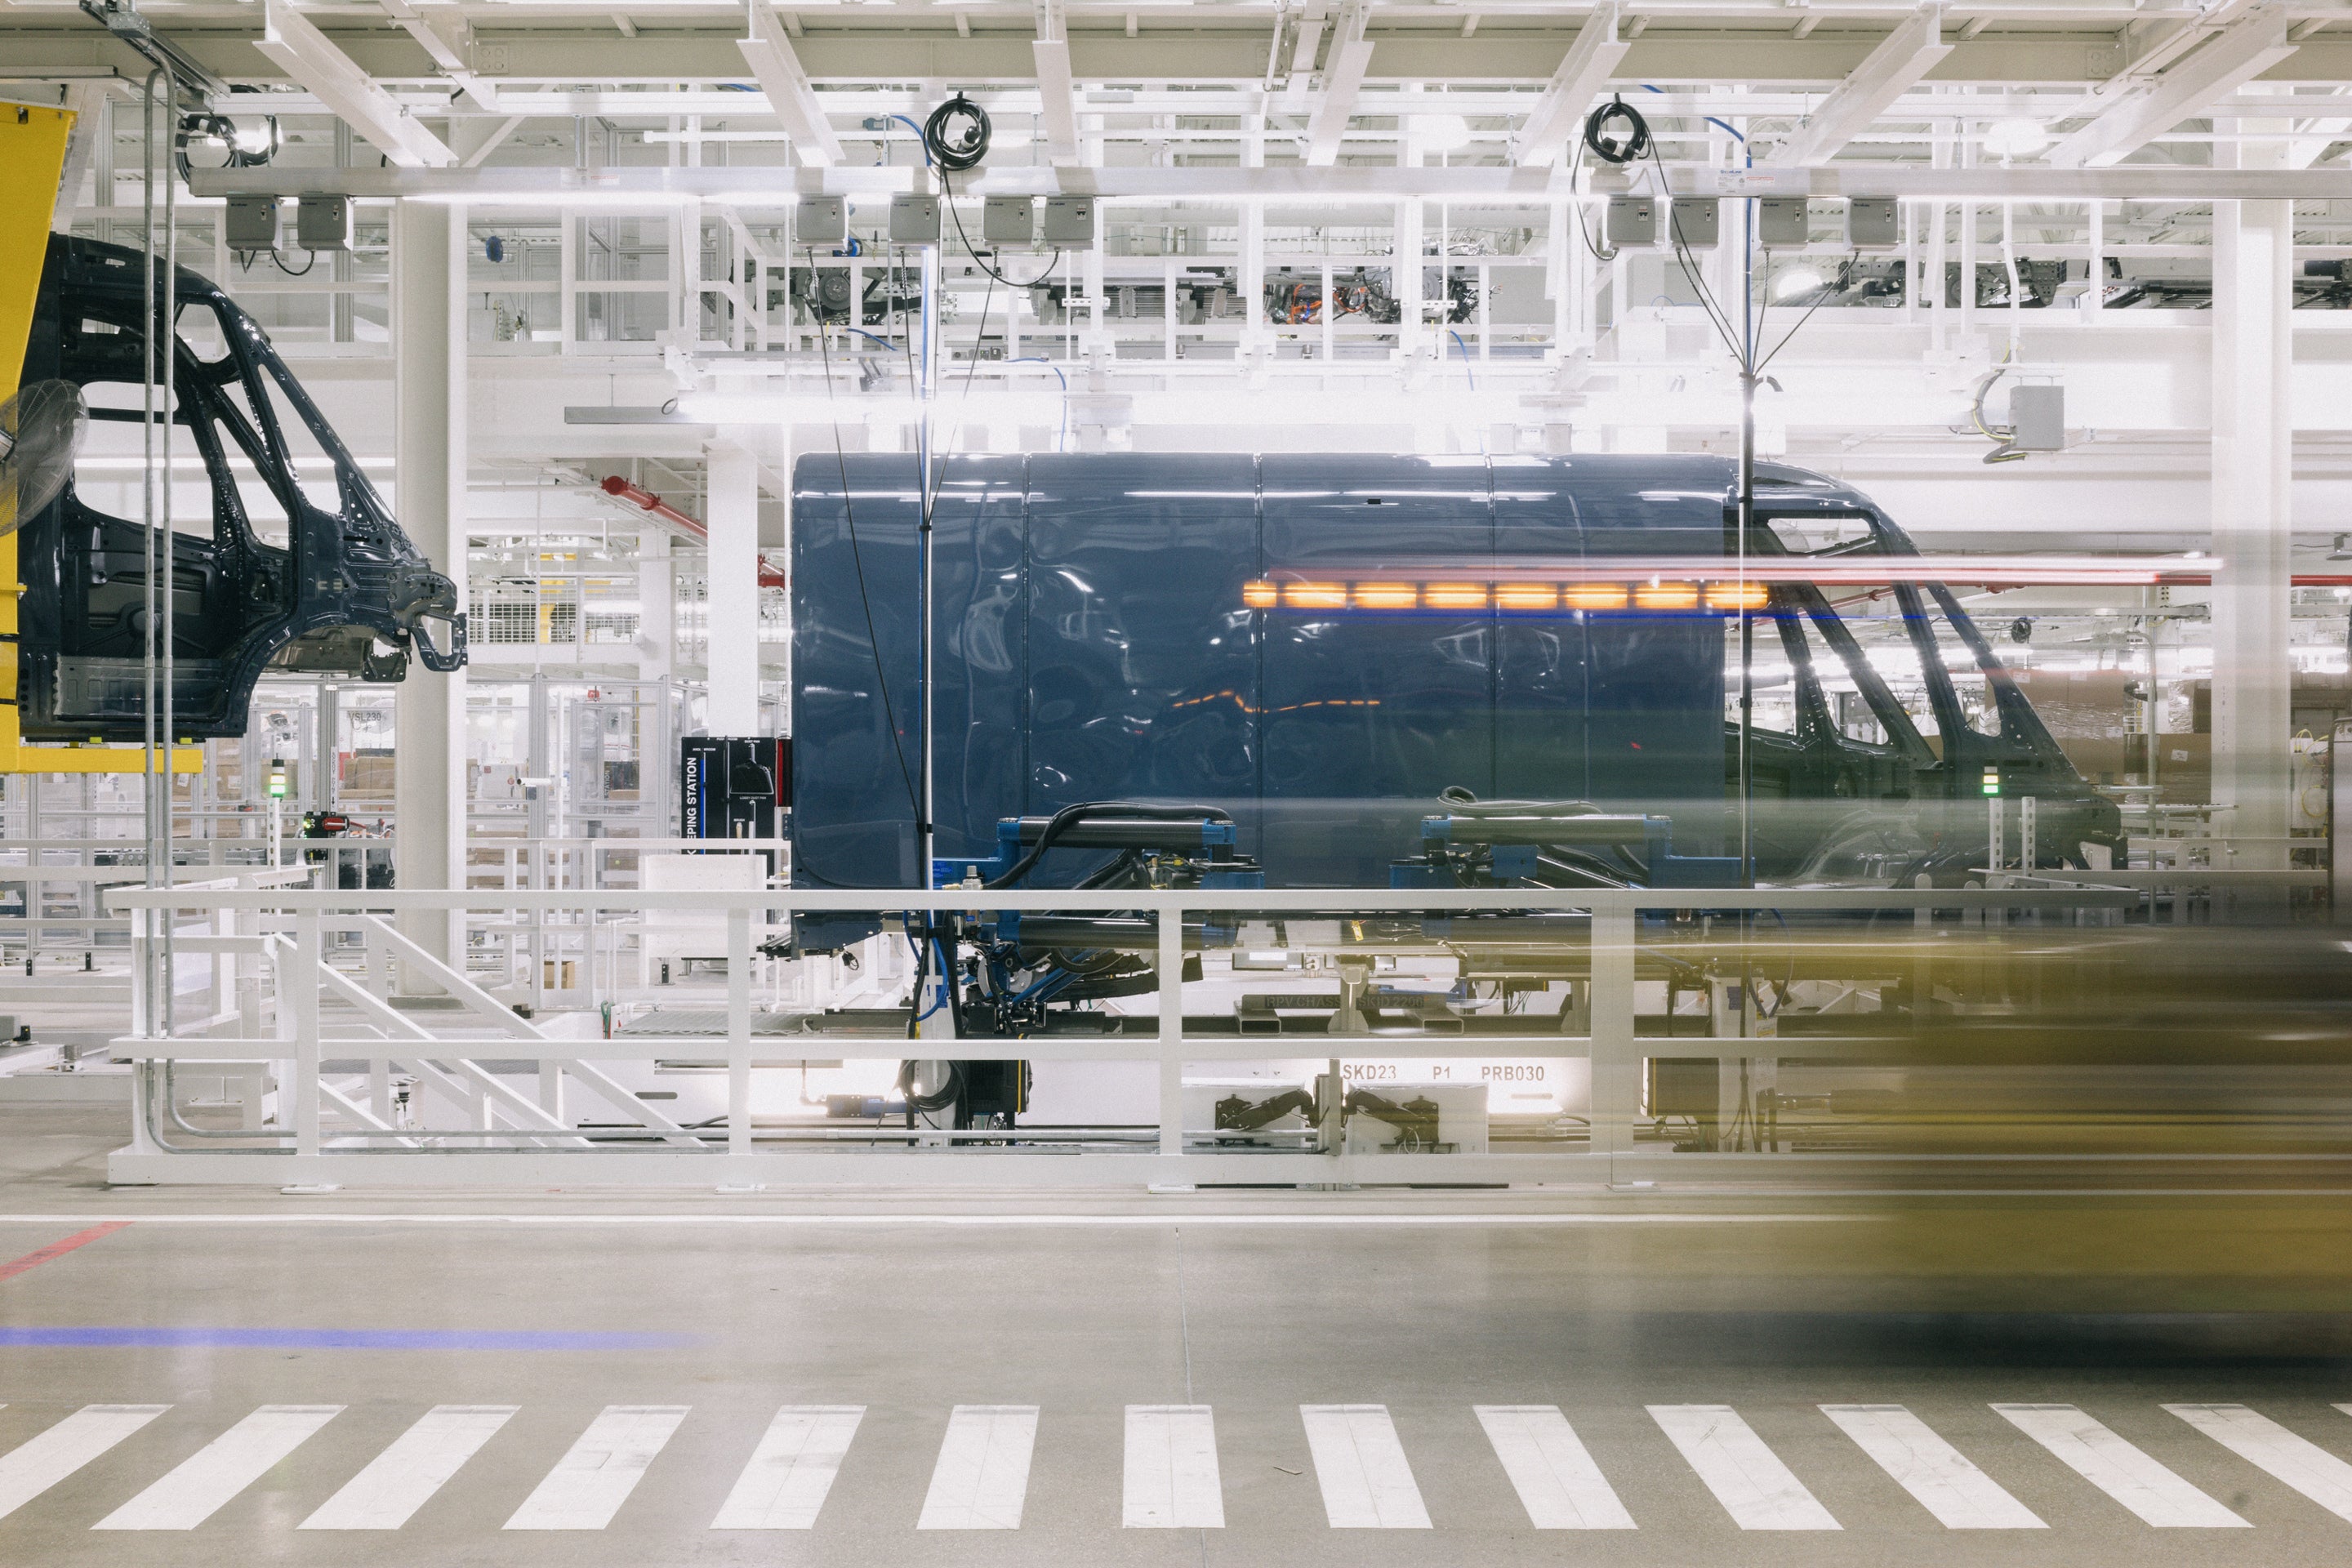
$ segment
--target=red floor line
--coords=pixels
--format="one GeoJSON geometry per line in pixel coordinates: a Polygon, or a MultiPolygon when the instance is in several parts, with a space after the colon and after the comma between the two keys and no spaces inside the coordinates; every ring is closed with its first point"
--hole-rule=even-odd
{"type": "Polygon", "coordinates": [[[0,1266],[0,1281],[5,1281],[40,1265],[129,1226],[131,1221],[104,1223],[82,1231],[0,1266]]]}

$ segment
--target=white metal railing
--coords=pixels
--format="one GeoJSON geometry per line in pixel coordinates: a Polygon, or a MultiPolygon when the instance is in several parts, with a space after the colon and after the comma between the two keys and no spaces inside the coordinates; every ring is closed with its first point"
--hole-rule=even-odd
{"type": "MultiPolygon", "coordinates": [[[[1625,1179],[1666,1159],[1676,1173],[1779,1170],[1822,1155],[1653,1155],[1635,1151],[1644,1056],[1777,1058],[1779,1044],[1748,1034],[1662,1038],[1637,1034],[1635,963],[1642,916],[1669,910],[1907,913],[1917,925],[1946,910],[1978,927],[2015,920],[2110,921],[2142,900],[2137,890],[2093,886],[2061,889],[1355,891],[1339,889],[1034,892],[607,891],[383,892],[205,890],[214,936],[178,948],[266,961],[268,1021],[250,985],[238,1003],[165,1033],[139,996],[134,1031],[113,1044],[136,1078],[134,1135],[109,1166],[113,1181],[464,1184],[578,1181],[756,1186],[772,1183],[1192,1184],[1222,1180],[1303,1184],[1625,1179]],[[753,1033],[756,944],[803,913],[865,914],[888,922],[914,910],[968,910],[979,902],[992,910],[1150,914],[1158,973],[1181,973],[1187,920],[1509,910],[1584,915],[1563,951],[1583,950],[1586,999],[1559,1034],[1312,1034],[1188,1033],[1181,984],[1160,987],[1153,1033],[937,1040],[832,1033],[777,1038],[753,1033]],[[1224,1151],[1188,1146],[1181,1096],[1186,1066],[1299,1058],[1589,1058],[1591,1075],[1590,1139],[1583,1152],[1470,1153],[1224,1151]],[[975,1134],[1003,1147],[919,1147],[954,1140],[876,1133],[869,1147],[791,1142],[791,1132],[754,1128],[751,1077],[781,1051],[835,1058],[1137,1061],[1157,1065],[1157,1131],[1143,1146],[1080,1152],[1014,1129],[975,1134]],[[420,922],[558,918],[644,921],[668,914],[722,922],[724,1036],[600,1035],[528,1016],[411,935],[420,922]],[[726,1074],[725,1114],[709,1126],[684,1126],[622,1084],[603,1064],[708,1059],[726,1074]],[[266,1074],[278,1083],[278,1126],[199,1129],[184,1121],[171,1085],[180,1072],[266,1074]],[[458,1108],[457,1126],[401,1122],[389,1112],[395,1072],[423,1099],[458,1108]],[[443,993],[435,1011],[394,1005],[394,966],[418,989],[443,993]],[[363,959],[356,974],[335,962],[334,940],[356,937],[363,959]],[[567,1094],[593,1105],[600,1125],[567,1111],[567,1094]]],[[[142,945],[185,894],[133,889],[112,893],[142,945]]],[[[1869,1052],[1870,1038],[1807,1037],[1792,1054],[1822,1059],[1869,1052]]]]}

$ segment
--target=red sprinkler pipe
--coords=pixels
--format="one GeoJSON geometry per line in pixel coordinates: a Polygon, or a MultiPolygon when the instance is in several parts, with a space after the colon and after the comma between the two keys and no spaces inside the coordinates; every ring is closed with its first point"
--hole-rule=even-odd
{"type": "MultiPolygon", "coordinates": [[[[693,541],[708,544],[708,529],[702,522],[667,505],[651,492],[617,475],[604,477],[600,485],[606,494],[643,509],[693,541]]],[[[759,563],[759,586],[780,588],[787,586],[787,576],[761,557],[759,563]]]]}

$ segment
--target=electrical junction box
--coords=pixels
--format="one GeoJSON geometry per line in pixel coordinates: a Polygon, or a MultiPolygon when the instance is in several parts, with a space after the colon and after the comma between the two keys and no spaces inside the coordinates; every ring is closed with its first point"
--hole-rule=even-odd
{"type": "Polygon", "coordinates": [[[2011,390],[2010,401],[2011,446],[2021,451],[2061,451],[2064,449],[2064,397],[2063,384],[2019,384],[2011,390]]]}
{"type": "Polygon", "coordinates": [[[297,239],[301,247],[310,251],[349,251],[352,240],[353,222],[350,197],[338,195],[306,195],[299,197],[297,218],[297,239]]]}
{"type": "Polygon", "coordinates": [[[1094,197],[1079,195],[1049,195],[1045,201],[1043,221],[1043,239],[1052,245],[1093,245],[1096,239],[1096,201],[1094,197]]]}
{"type": "Polygon", "coordinates": [[[1669,237],[1686,249],[1714,249],[1719,243],[1719,202],[1712,197],[1676,197],[1672,200],[1669,210],[1669,237]]]}
{"type": "Polygon", "coordinates": [[[941,224],[939,197],[928,195],[907,194],[894,196],[891,202],[889,237],[893,243],[914,245],[938,244],[940,240],[941,224]]]}
{"type": "Polygon", "coordinates": [[[1607,205],[1604,229],[1604,242],[1612,248],[1653,247],[1657,243],[1657,203],[1653,196],[1627,195],[1610,197],[1607,205]]]}
{"type": "Polygon", "coordinates": [[[277,249],[279,226],[279,201],[275,195],[238,195],[226,198],[226,235],[227,247],[233,253],[277,249]]]}
{"type": "Polygon", "coordinates": [[[1899,203],[1892,197],[1850,198],[1846,215],[1846,241],[1855,250],[1883,250],[1895,248],[1901,242],[1899,203]]]}
{"type": "Polygon", "coordinates": [[[1759,244],[1765,248],[1801,248],[1810,241],[1809,204],[1804,196],[1762,197],[1757,202],[1757,232],[1759,244]]]}
{"type": "Polygon", "coordinates": [[[1034,242],[1036,224],[1036,203],[1034,197],[1016,195],[990,195],[985,200],[982,221],[983,239],[988,243],[1026,246],[1034,242]]]}
{"type": "Polygon", "coordinates": [[[847,237],[844,197],[836,195],[807,195],[801,198],[794,211],[795,237],[803,246],[836,245],[845,242],[847,237]]]}

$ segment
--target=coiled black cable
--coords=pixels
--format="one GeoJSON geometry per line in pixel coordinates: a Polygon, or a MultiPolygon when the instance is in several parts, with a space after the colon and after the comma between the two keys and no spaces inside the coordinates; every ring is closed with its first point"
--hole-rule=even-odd
{"type": "Polygon", "coordinates": [[[944,1062],[946,1070],[937,1089],[929,1095],[918,1094],[914,1087],[918,1061],[903,1060],[896,1083],[908,1108],[910,1122],[913,1114],[934,1115],[952,1108],[963,1093],[964,1078],[961,1063],[950,1060],[944,1062]]]}
{"type": "Polygon", "coordinates": [[[1582,136],[1584,145],[1596,158],[1613,165],[1623,165],[1643,157],[1651,146],[1651,132],[1643,115],[1617,96],[1609,102],[1595,108],[1585,121],[1582,136]],[[1621,121],[1624,124],[1622,133],[1612,134],[1611,125],[1621,121]]]}
{"type": "Polygon", "coordinates": [[[984,110],[960,92],[933,110],[922,131],[924,147],[936,166],[945,173],[964,173],[977,167],[988,153],[992,131],[991,121],[984,110]]]}

